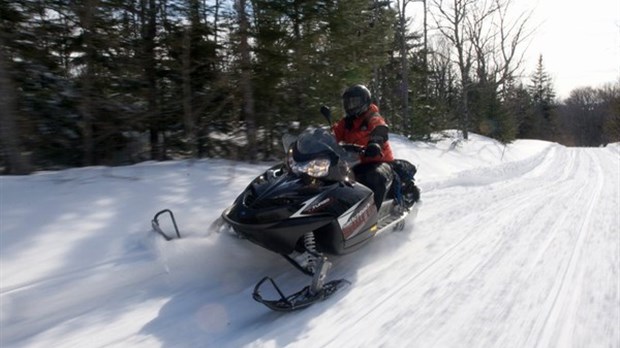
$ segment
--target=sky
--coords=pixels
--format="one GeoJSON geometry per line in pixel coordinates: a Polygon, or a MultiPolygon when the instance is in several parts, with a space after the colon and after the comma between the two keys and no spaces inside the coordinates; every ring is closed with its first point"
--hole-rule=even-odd
{"type": "MultiPolygon", "coordinates": [[[[587,86],[598,87],[604,84],[618,82],[620,78],[620,0],[512,0],[512,12],[516,13],[533,11],[528,27],[534,31],[529,40],[522,67],[525,75],[529,76],[536,68],[539,56],[543,55],[543,63],[546,70],[552,78],[557,97],[566,99],[573,89],[587,86]]],[[[422,19],[422,6],[415,2],[410,5],[409,11],[415,16],[414,27],[421,27],[422,19]]],[[[429,26],[433,24],[429,16],[429,26]]]]}
{"type": "MultiPolygon", "coordinates": [[[[620,0],[590,0],[586,1],[570,0],[531,0],[534,6],[534,23],[541,23],[534,34],[527,58],[527,64],[531,70],[535,69],[538,55],[542,54],[544,64],[554,81],[558,97],[567,97],[572,89],[587,86],[597,87],[605,83],[612,83],[620,80],[620,0]]],[[[513,0],[517,3],[525,0],[513,0]]]]}
{"type": "MultiPolygon", "coordinates": [[[[389,137],[396,157],[406,159],[417,166],[416,182],[422,193],[417,215],[410,214],[402,231],[381,233],[357,252],[341,256],[328,256],[333,265],[326,280],[345,279],[352,283],[328,299],[296,313],[274,313],[251,298],[253,287],[263,276],[271,276],[288,295],[309,284],[310,280],[280,256],[224,232],[217,233],[208,228],[254,178],[273,164],[253,164],[211,159],[143,163],[119,167],[89,167],[36,173],[28,176],[0,176],[0,344],[2,348],[70,347],[105,348],[278,347],[491,347],[620,347],[620,240],[617,235],[620,224],[620,143],[601,148],[568,148],[555,143],[533,140],[518,140],[508,146],[471,133],[469,141],[459,141],[452,131],[447,138],[433,143],[412,142],[393,134],[389,137]],[[173,211],[183,238],[167,242],[152,231],[150,222],[156,212],[167,207],[173,211]]],[[[171,233],[171,222],[162,216],[161,226],[171,233]]],[[[263,296],[274,300],[276,293],[264,288],[263,296]]]]}

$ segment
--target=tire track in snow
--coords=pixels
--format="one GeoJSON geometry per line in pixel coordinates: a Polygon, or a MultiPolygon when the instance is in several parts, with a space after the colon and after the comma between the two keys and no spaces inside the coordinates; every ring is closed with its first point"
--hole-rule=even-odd
{"type": "MultiPolygon", "coordinates": [[[[525,194],[531,200],[531,190],[536,189],[540,186],[540,182],[543,177],[545,182],[551,182],[555,185],[561,188],[564,182],[571,179],[567,176],[572,170],[575,164],[574,156],[569,158],[568,168],[567,163],[563,161],[564,157],[559,155],[564,153],[555,147],[550,147],[543,153],[535,156],[535,160],[523,160],[522,162],[527,164],[529,171],[525,172],[521,171],[516,175],[496,180],[496,181],[485,179],[488,183],[484,185],[485,187],[492,187],[506,183],[515,182],[508,189],[514,190],[510,196],[525,194]],[[567,167],[563,172],[555,171],[555,168],[567,167]],[[529,166],[534,162],[536,166],[529,166]]],[[[438,220],[446,220],[451,221],[455,219],[466,217],[472,214],[472,204],[471,200],[457,200],[450,205],[450,209],[428,209],[437,213],[425,217],[425,219],[419,222],[438,220]],[[454,216],[455,212],[460,215],[454,216]]],[[[426,195],[430,202],[436,201],[441,202],[447,197],[451,197],[455,194],[454,190],[471,190],[472,186],[477,187],[481,185],[472,184],[473,178],[469,178],[461,184],[454,182],[449,186],[444,187],[440,185],[436,185],[429,191],[423,191],[423,199],[426,195]]],[[[475,201],[473,206],[485,206],[494,204],[495,200],[486,198],[484,202],[475,201]]],[[[506,169],[496,168],[491,171],[501,173],[506,169]]]]}
{"type": "MultiPolygon", "coordinates": [[[[510,228],[515,216],[523,216],[530,218],[541,212],[545,213],[539,220],[546,220],[545,206],[573,194],[571,186],[566,184],[577,171],[575,157],[569,152],[555,151],[547,156],[551,156],[538,162],[543,168],[535,167],[531,169],[537,172],[531,175],[515,176],[508,181],[494,182],[486,186],[492,189],[491,195],[483,188],[472,188],[468,192],[478,192],[468,200],[449,207],[452,211],[454,207],[463,206],[469,209],[464,215],[440,220],[449,221],[451,226],[467,225],[472,216],[481,221],[493,221],[498,216],[508,216],[499,222],[495,221],[494,227],[502,226],[503,233],[495,233],[494,229],[488,229],[482,233],[467,233],[442,251],[443,252],[421,266],[417,272],[403,278],[397,286],[379,294],[374,305],[363,312],[356,320],[360,321],[369,316],[380,307],[395,299],[406,298],[405,291],[416,291],[441,278],[446,279],[457,269],[465,267],[469,272],[465,278],[472,278],[488,266],[493,266],[496,260],[509,251],[513,235],[520,230],[510,228]],[[546,199],[532,202],[532,197],[546,197],[546,199]],[[557,170],[557,163],[563,163],[564,171],[557,170]],[[481,210],[471,213],[472,203],[481,210]],[[464,260],[474,261],[464,266],[459,263],[464,260]],[[509,199],[497,200],[498,195],[509,199]],[[483,255],[478,255],[482,249],[483,255]],[[507,210],[512,213],[506,215],[507,210]]],[[[462,298],[445,298],[438,304],[441,308],[424,308],[432,314],[438,312],[442,312],[441,307],[449,310],[452,302],[462,300],[462,298]]],[[[527,241],[541,239],[546,230],[535,234],[525,233],[527,241]]],[[[553,225],[557,228],[562,225],[563,217],[559,220],[555,220],[553,225]]],[[[453,188],[446,191],[447,195],[454,194],[453,188]]],[[[516,301],[517,293],[513,294],[512,301],[516,301]]],[[[434,216],[425,220],[432,220],[438,217],[434,216]]],[[[565,219],[569,214],[563,214],[565,219]]]]}
{"type": "MultiPolygon", "coordinates": [[[[528,231],[528,241],[525,245],[532,252],[539,248],[535,257],[530,258],[528,253],[509,258],[510,262],[518,262],[525,257],[520,263],[524,269],[515,274],[514,283],[510,285],[512,297],[504,304],[506,309],[511,312],[513,308],[523,308],[528,305],[536,308],[540,307],[539,303],[532,302],[538,293],[535,284],[540,281],[533,278],[541,275],[537,268],[544,266],[543,259],[554,241],[557,242],[562,237],[560,232],[566,229],[574,212],[569,209],[565,209],[558,215],[545,218],[553,223],[547,228],[539,228],[537,232],[533,230],[528,231]]],[[[545,195],[537,194],[532,197],[546,197],[535,207],[534,211],[541,209],[544,213],[546,206],[568,201],[584,195],[589,188],[583,185],[579,186],[579,191],[574,191],[574,183],[580,170],[579,164],[576,160],[577,156],[575,151],[566,151],[569,155],[564,170],[560,172],[557,181],[558,185],[552,185],[547,187],[549,194],[545,195]]],[[[526,346],[532,346],[531,342],[526,345],[525,341],[531,340],[531,335],[512,336],[504,335],[497,344],[500,346],[513,346],[517,347],[526,346]]],[[[531,332],[537,313],[531,313],[536,315],[531,320],[529,316],[518,316],[517,320],[512,320],[512,325],[519,325],[524,328],[524,332],[531,332]]],[[[553,165],[548,170],[555,170],[560,167],[553,165]]],[[[533,218],[533,214],[526,214],[525,216],[533,218]]],[[[507,245],[511,243],[510,239],[505,241],[507,245]]],[[[546,182],[553,181],[549,177],[546,182]]],[[[544,214],[549,215],[549,211],[544,214]]]]}
{"type": "MultiPolygon", "coordinates": [[[[564,183],[570,180],[570,174],[574,172],[576,163],[574,153],[570,152],[569,159],[564,171],[556,178],[547,179],[546,182],[555,182],[549,186],[539,187],[534,190],[527,190],[520,192],[521,196],[518,199],[517,204],[521,209],[515,212],[517,216],[532,216],[538,212],[543,207],[547,205],[547,201],[538,202],[538,205],[534,206],[531,204],[531,197],[533,192],[552,191],[554,195],[560,195],[571,191],[570,187],[566,187],[564,183]],[[556,186],[559,189],[555,190],[556,186]]],[[[496,259],[496,255],[503,251],[501,245],[513,243],[510,238],[499,238],[497,241],[497,246],[494,250],[493,254],[485,261],[481,262],[479,266],[471,272],[471,277],[475,274],[487,264],[496,259]]],[[[541,165],[543,170],[555,169],[558,168],[557,162],[562,162],[556,152],[556,148],[549,154],[554,159],[547,165],[541,165]]],[[[554,222],[550,230],[555,231],[553,235],[557,234],[562,222],[568,217],[568,211],[563,211],[561,215],[554,222]]],[[[539,173],[534,177],[538,183],[543,174],[539,173]]],[[[549,201],[555,196],[548,196],[549,201]]],[[[536,237],[538,235],[533,235],[532,238],[536,237]]],[[[533,178],[528,178],[529,182],[533,178]]]]}
{"type": "Polygon", "coordinates": [[[550,158],[554,159],[554,156],[549,156],[555,151],[556,147],[550,146],[533,156],[519,161],[507,162],[495,166],[479,168],[463,171],[458,173],[454,176],[440,181],[434,181],[423,185],[424,191],[430,191],[449,188],[456,186],[484,186],[499,182],[518,178],[527,173],[531,172],[536,168],[540,167],[544,162],[550,158]]]}
{"type": "MultiPolygon", "coordinates": [[[[551,341],[555,332],[560,314],[563,309],[565,304],[570,301],[568,290],[570,286],[568,280],[574,277],[588,231],[587,227],[603,189],[604,179],[602,168],[598,162],[592,158],[589,152],[590,159],[596,166],[596,187],[590,197],[585,217],[579,228],[578,237],[572,249],[570,258],[563,272],[557,277],[548,299],[543,306],[543,312],[547,314],[539,321],[534,325],[534,332],[538,332],[535,344],[536,347],[546,347],[551,346],[551,341]]],[[[587,191],[588,187],[584,185],[583,190],[587,191]]]]}
{"type": "MultiPolygon", "coordinates": [[[[542,223],[546,220],[553,221],[552,230],[559,230],[564,226],[570,215],[568,211],[555,218],[551,216],[547,205],[554,205],[564,201],[568,198],[575,198],[575,188],[580,188],[584,193],[588,188],[583,185],[575,186],[575,178],[584,164],[577,166],[576,157],[572,151],[565,151],[568,155],[563,171],[557,170],[557,166],[547,166],[547,175],[531,183],[528,177],[523,180],[515,180],[507,185],[498,187],[502,197],[508,198],[507,201],[516,206],[522,206],[524,210],[517,213],[529,220],[534,220],[538,222],[529,222],[517,224],[527,229],[530,225],[534,228],[521,235],[511,234],[502,237],[499,241],[495,240],[494,250],[485,253],[485,258],[480,257],[480,263],[474,267],[468,276],[472,277],[487,265],[494,268],[490,277],[488,270],[479,276],[500,284],[505,283],[502,292],[498,293],[501,287],[492,288],[487,295],[495,296],[504,294],[500,301],[503,309],[499,310],[492,309],[488,311],[481,307],[476,308],[474,304],[468,307],[483,314],[508,314],[514,310],[523,310],[524,305],[531,304],[531,300],[523,296],[531,291],[533,283],[523,282],[519,271],[507,265],[507,262],[519,262],[523,265],[528,265],[527,253],[514,254],[510,249],[514,244],[513,237],[519,237],[521,242],[528,241],[525,246],[529,248],[537,246],[536,240],[543,238],[548,231],[542,223]],[[514,186],[522,186],[525,188],[515,194],[510,194],[514,186]],[[513,269],[513,273],[506,276],[502,274],[502,269],[513,269]],[[499,256],[504,253],[512,255],[512,257],[499,256]],[[503,266],[494,262],[502,262],[503,266]]],[[[515,344],[520,338],[512,333],[513,337],[486,329],[484,337],[490,337],[495,334],[495,340],[505,341],[506,345],[515,344]]],[[[473,243],[467,252],[463,252],[461,258],[477,258],[480,252],[473,243]]],[[[475,333],[464,333],[475,343],[475,333]]],[[[500,216],[505,216],[510,209],[504,210],[500,209],[500,216]]],[[[503,325],[507,329],[501,322],[495,325],[499,331],[503,325]]],[[[480,247],[492,247],[488,244],[480,243],[480,247]]],[[[485,220],[487,215],[479,215],[480,220],[485,220]]],[[[451,267],[454,269],[466,267],[459,265],[451,267]]],[[[517,317],[525,327],[528,324],[517,317]]],[[[497,227],[502,226],[495,221],[493,225],[497,227]]],[[[447,303],[444,308],[450,308],[447,303]]]]}
{"type": "MultiPolygon", "coordinates": [[[[385,292],[375,301],[375,305],[371,307],[357,319],[361,320],[372,313],[385,302],[407,289],[426,282],[439,271],[451,270],[450,264],[455,263],[464,255],[468,255],[481,244],[487,245],[489,242],[486,235],[471,233],[465,235],[427,263],[417,272],[410,276],[403,278],[399,286],[385,292]]],[[[479,202],[479,206],[486,208],[476,213],[476,218],[482,220],[491,219],[499,213],[507,211],[516,206],[532,210],[538,209],[527,204],[531,199],[532,191],[543,191],[551,190],[547,187],[540,187],[538,180],[528,180],[529,185],[523,185],[523,180],[519,175],[510,177],[512,183],[506,187],[510,190],[516,189],[512,200],[496,201],[492,199],[491,205],[487,202],[479,202]]],[[[559,160],[547,150],[542,157],[538,156],[534,159],[522,161],[529,164],[535,163],[535,166],[528,166],[528,170],[533,170],[547,161],[549,156],[553,162],[559,160]]],[[[466,207],[464,215],[455,219],[452,216],[452,222],[457,225],[459,220],[470,218],[472,205],[470,201],[456,204],[460,207],[466,207]]],[[[493,242],[496,251],[505,239],[500,236],[493,242]]],[[[484,185],[492,185],[503,180],[492,180],[484,185]]],[[[474,270],[482,266],[487,260],[483,258],[474,270]]],[[[562,190],[561,182],[555,182],[553,186],[558,186],[560,191],[562,190]]],[[[479,186],[469,180],[466,186],[479,186]]],[[[436,215],[428,219],[437,219],[436,215]]],[[[443,186],[440,190],[447,190],[443,186]]],[[[479,195],[472,199],[479,199],[479,195]]]]}
{"type": "MultiPolygon", "coordinates": [[[[534,272],[534,267],[539,264],[551,246],[553,241],[557,238],[560,230],[564,227],[564,223],[568,218],[571,212],[568,210],[564,210],[558,218],[554,222],[549,232],[545,238],[541,248],[534,258],[530,268],[527,273],[532,275],[534,272]]],[[[575,166],[577,154],[576,151],[570,151],[570,157],[569,170],[564,170],[562,175],[563,183],[570,180],[569,174],[574,172],[572,170],[578,170],[575,166]]],[[[587,191],[587,187],[583,186],[580,189],[580,195],[587,191]]],[[[572,187],[568,186],[569,192],[572,187]]]]}
{"type": "MultiPolygon", "coordinates": [[[[508,235],[501,239],[502,248],[495,250],[497,260],[490,262],[496,257],[492,254],[489,259],[482,262],[493,267],[490,279],[496,281],[502,269],[512,269],[513,273],[506,277],[509,281],[502,292],[507,295],[494,305],[501,303],[502,310],[508,317],[510,312],[522,310],[529,305],[539,306],[531,301],[535,297],[528,297],[532,290],[536,288],[531,281],[531,276],[535,274],[535,267],[544,252],[562,229],[565,229],[574,213],[567,209],[557,216],[552,216],[552,211],[546,207],[585,195],[590,188],[588,185],[579,185],[579,191],[575,191],[575,182],[584,164],[576,161],[575,151],[566,151],[569,155],[563,171],[557,171],[559,176],[555,175],[549,176],[543,181],[547,183],[539,189],[527,190],[524,195],[529,199],[535,198],[535,205],[530,204],[528,211],[521,215],[533,221],[519,226],[526,227],[522,236],[508,235]],[[503,254],[508,254],[516,241],[512,237],[519,237],[519,241],[528,243],[522,244],[530,250],[541,245],[536,240],[543,238],[547,239],[543,247],[533,262],[529,261],[528,253],[513,254],[506,258],[503,254]],[[524,272],[506,265],[501,266],[502,261],[505,265],[508,262],[517,263],[523,266],[529,265],[529,270],[524,272]],[[540,223],[546,221],[553,221],[549,229],[540,223]],[[534,229],[526,229],[530,224],[534,229]],[[524,280],[522,274],[529,275],[524,280]]],[[[519,336],[510,331],[505,334],[495,332],[496,338],[491,344],[501,346],[533,346],[530,344],[522,344],[528,336],[524,335],[519,336]]],[[[517,315],[517,320],[511,320],[512,325],[518,325],[524,328],[529,326],[528,314],[535,314],[528,312],[522,317],[517,315]]],[[[471,254],[463,253],[464,257],[474,255],[475,250],[471,249],[471,254]]],[[[549,170],[557,170],[557,166],[550,166],[549,170]]],[[[496,294],[499,288],[495,287],[491,292],[496,294]]],[[[489,337],[493,331],[488,331],[484,337],[489,337]]],[[[503,325],[506,330],[511,327],[503,325]]],[[[470,335],[472,342],[476,339],[470,335]]],[[[481,274],[489,279],[489,275],[481,274]]],[[[484,309],[480,309],[484,315],[484,309]]]]}

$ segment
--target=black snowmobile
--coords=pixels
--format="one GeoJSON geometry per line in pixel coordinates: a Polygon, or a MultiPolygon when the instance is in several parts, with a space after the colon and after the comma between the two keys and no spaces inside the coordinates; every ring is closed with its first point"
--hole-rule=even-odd
{"type": "MultiPolygon", "coordinates": [[[[414,184],[415,166],[404,160],[395,160],[392,164],[394,174],[385,198],[378,210],[374,200],[373,191],[354,180],[351,168],[359,162],[360,155],[364,149],[356,145],[338,144],[330,131],[320,128],[306,130],[297,137],[286,137],[283,142],[287,153],[285,162],[272,167],[253,180],[214,224],[215,229],[229,228],[238,236],[281,255],[303,273],[312,277],[311,284],[291,295],[285,296],[272,279],[266,276],[254,287],[253,298],[273,310],[280,311],[289,311],[303,308],[330,296],[348,282],[342,279],[325,282],[331,264],[327,259],[326,254],[340,255],[355,251],[367,243],[376,235],[390,229],[402,231],[407,214],[417,209],[420,193],[414,184]],[[260,289],[269,281],[280,295],[280,299],[272,300],[263,299],[260,289]]],[[[152,221],[155,230],[170,239],[159,227],[158,216],[168,211],[176,228],[176,223],[172,214],[168,209],[158,213],[152,221]]]]}

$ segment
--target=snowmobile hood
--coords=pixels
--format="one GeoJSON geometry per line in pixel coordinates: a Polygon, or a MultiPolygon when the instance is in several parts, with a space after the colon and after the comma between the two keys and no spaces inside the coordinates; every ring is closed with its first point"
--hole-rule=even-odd
{"type": "Polygon", "coordinates": [[[321,197],[326,192],[338,186],[338,183],[327,183],[307,177],[294,175],[284,172],[280,173],[277,177],[268,171],[254,180],[239,197],[227,215],[231,219],[240,223],[249,224],[267,224],[302,216],[301,211],[305,206],[321,197]]]}

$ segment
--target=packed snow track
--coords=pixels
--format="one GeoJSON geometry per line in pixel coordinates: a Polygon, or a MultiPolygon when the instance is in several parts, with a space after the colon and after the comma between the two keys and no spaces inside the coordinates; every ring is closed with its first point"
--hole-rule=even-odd
{"type": "Polygon", "coordinates": [[[0,347],[283,347],[620,347],[620,147],[616,144],[603,148],[568,148],[547,142],[519,141],[507,148],[480,136],[457,147],[449,142],[415,145],[394,139],[396,152],[417,165],[423,202],[415,220],[409,219],[403,232],[385,233],[357,253],[331,258],[334,265],[328,280],[344,278],[353,283],[329,299],[296,313],[274,313],[250,299],[254,284],[267,274],[277,280],[285,292],[303,287],[310,281],[278,256],[231,236],[203,231],[263,167],[214,160],[168,164],[147,164],[113,169],[95,168],[2,178],[1,313],[0,347]],[[174,211],[185,239],[166,242],[147,230],[153,213],[165,207],[174,211]]]}

